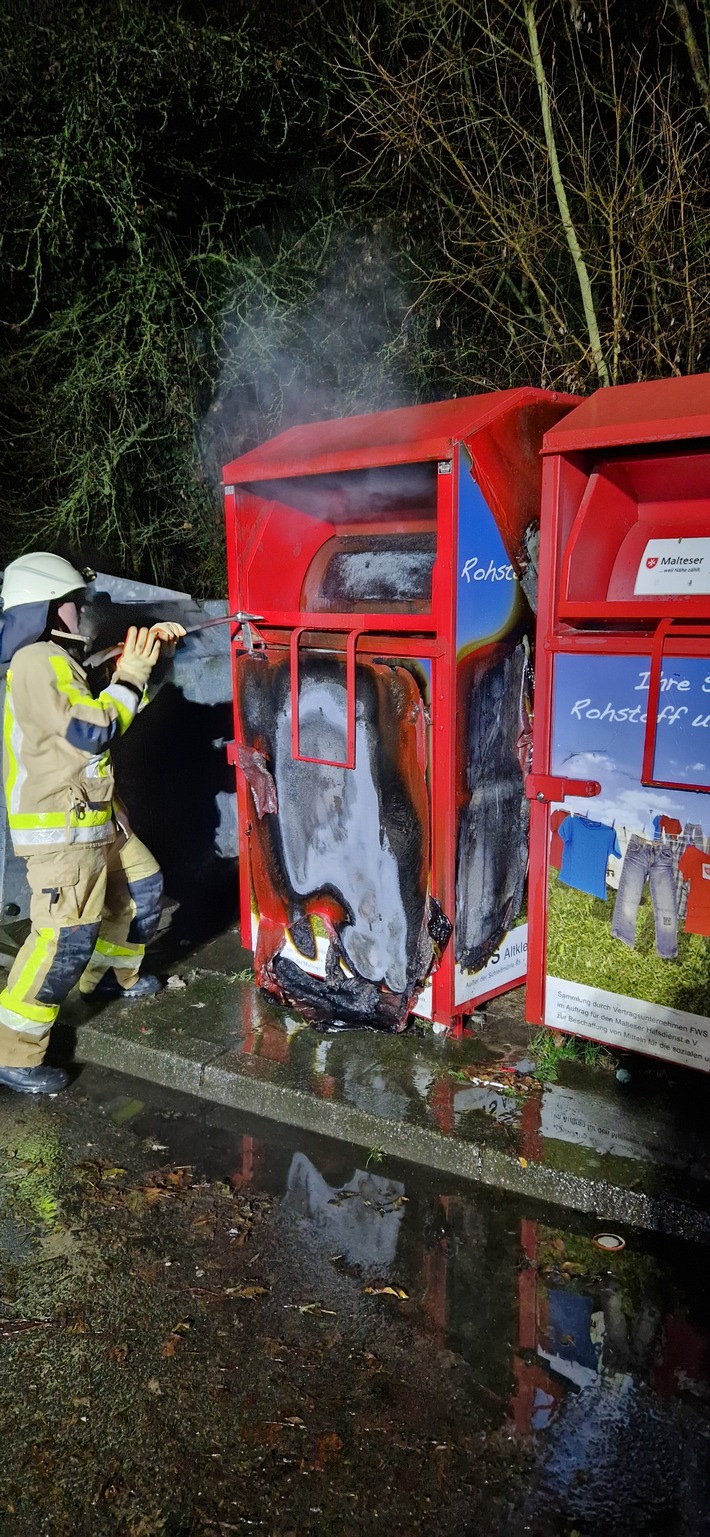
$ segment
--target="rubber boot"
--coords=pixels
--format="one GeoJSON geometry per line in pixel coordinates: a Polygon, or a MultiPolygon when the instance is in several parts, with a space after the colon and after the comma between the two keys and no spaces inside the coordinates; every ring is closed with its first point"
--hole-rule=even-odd
{"type": "Polygon", "coordinates": [[[63,1069],[49,1066],[45,1064],[40,1064],[34,1067],[9,1067],[0,1065],[0,1083],[15,1091],[25,1093],[54,1095],[65,1089],[69,1081],[69,1075],[63,1069]]]}
{"type": "Polygon", "coordinates": [[[106,971],[96,986],[91,992],[80,989],[82,997],[88,1001],[95,999],[121,998],[129,1001],[143,999],[154,995],[162,990],[162,984],[158,978],[151,975],[139,976],[135,983],[126,988],[122,987],[113,968],[106,971]]]}

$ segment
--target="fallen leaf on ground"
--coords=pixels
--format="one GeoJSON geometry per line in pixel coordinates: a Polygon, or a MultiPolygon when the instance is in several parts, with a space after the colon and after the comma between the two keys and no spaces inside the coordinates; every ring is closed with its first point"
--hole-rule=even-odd
{"type": "Polygon", "coordinates": [[[164,1343],[161,1353],[165,1359],[174,1355],[177,1346],[189,1331],[191,1327],[191,1320],[179,1320],[175,1325],[167,1339],[164,1343]]]}
{"type": "Polygon", "coordinates": [[[326,1309],[317,1301],[300,1304],[284,1304],[285,1309],[290,1310],[296,1310],[301,1314],[311,1313],[329,1316],[336,1316],[335,1310],[326,1309]]]}
{"type": "Polygon", "coordinates": [[[110,1348],[108,1352],[109,1359],[121,1364],[126,1361],[129,1353],[129,1346],[125,1343],[120,1343],[110,1348]]]}
{"type": "Polygon", "coordinates": [[[133,1274],[140,1279],[150,1282],[155,1282],[164,1269],[163,1262],[156,1258],[155,1260],[147,1262],[136,1261],[133,1267],[133,1274]]]}
{"type": "Polygon", "coordinates": [[[214,1216],[210,1213],[196,1217],[191,1223],[189,1232],[191,1240],[196,1240],[213,1241],[215,1237],[216,1227],[214,1216]]]}
{"type": "Polygon", "coordinates": [[[339,1455],[342,1450],[343,1444],[342,1439],[334,1432],[319,1434],[316,1438],[314,1450],[314,1466],[318,1471],[322,1471],[326,1464],[339,1455]]]}
{"type": "Polygon", "coordinates": [[[234,1287],[229,1287],[224,1289],[224,1296],[251,1299],[268,1294],[269,1288],[259,1284],[253,1283],[243,1284],[234,1287]]]}
{"type": "Polygon", "coordinates": [[[126,1206],[136,1215],[140,1215],[146,1207],[154,1206],[165,1192],[155,1187],[137,1187],[126,1192],[123,1198],[126,1206]]]}
{"type": "Polygon", "coordinates": [[[381,1286],[365,1286],[363,1291],[367,1294],[376,1296],[385,1295],[395,1297],[400,1300],[408,1300],[408,1293],[402,1288],[398,1288],[388,1285],[381,1286]]]}
{"type": "Polygon", "coordinates": [[[128,1099],[111,1113],[111,1120],[115,1125],[120,1126],[135,1118],[144,1108],[144,1102],[136,1099],[128,1099]]]}

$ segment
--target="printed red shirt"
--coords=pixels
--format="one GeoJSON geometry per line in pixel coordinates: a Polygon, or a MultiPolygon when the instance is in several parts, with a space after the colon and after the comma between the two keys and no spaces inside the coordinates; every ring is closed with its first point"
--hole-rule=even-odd
{"type": "Polygon", "coordinates": [[[679,869],[685,881],[689,882],[689,891],[685,926],[685,931],[705,936],[710,936],[710,855],[690,844],[684,852],[679,863],[679,869]]]}
{"type": "Polygon", "coordinates": [[[550,826],[551,832],[551,839],[549,861],[551,867],[560,870],[564,851],[564,846],[559,834],[559,827],[569,814],[564,810],[558,810],[552,813],[550,826]]]}

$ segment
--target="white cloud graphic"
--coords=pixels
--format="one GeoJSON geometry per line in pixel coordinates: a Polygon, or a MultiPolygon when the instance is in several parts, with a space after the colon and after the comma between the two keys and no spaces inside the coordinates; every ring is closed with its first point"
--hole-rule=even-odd
{"type": "Polygon", "coordinates": [[[563,804],[565,810],[580,815],[588,815],[591,819],[651,837],[653,836],[653,818],[659,814],[678,818],[682,822],[698,819],[695,807],[686,808],[683,797],[668,791],[644,787],[628,771],[620,770],[607,753],[584,752],[567,757],[563,766],[565,778],[595,779],[602,784],[602,793],[596,797],[567,797],[563,804]]]}

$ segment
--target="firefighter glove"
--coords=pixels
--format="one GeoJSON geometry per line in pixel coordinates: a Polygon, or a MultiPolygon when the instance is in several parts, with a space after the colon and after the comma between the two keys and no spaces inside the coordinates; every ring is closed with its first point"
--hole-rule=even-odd
{"type": "Polygon", "coordinates": [[[144,627],[137,630],[135,626],[131,626],[127,633],[122,653],[118,661],[114,675],[116,682],[123,681],[143,690],[147,684],[151,673],[160,655],[160,641],[155,632],[144,627]]]}
{"type": "Polygon", "coordinates": [[[178,640],[186,635],[186,631],[183,625],[178,622],[170,621],[161,621],[154,624],[151,628],[150,632],[151,636],[157,637],[159,641],[166,643],[172,646],[176,644],[178,640]]]}

